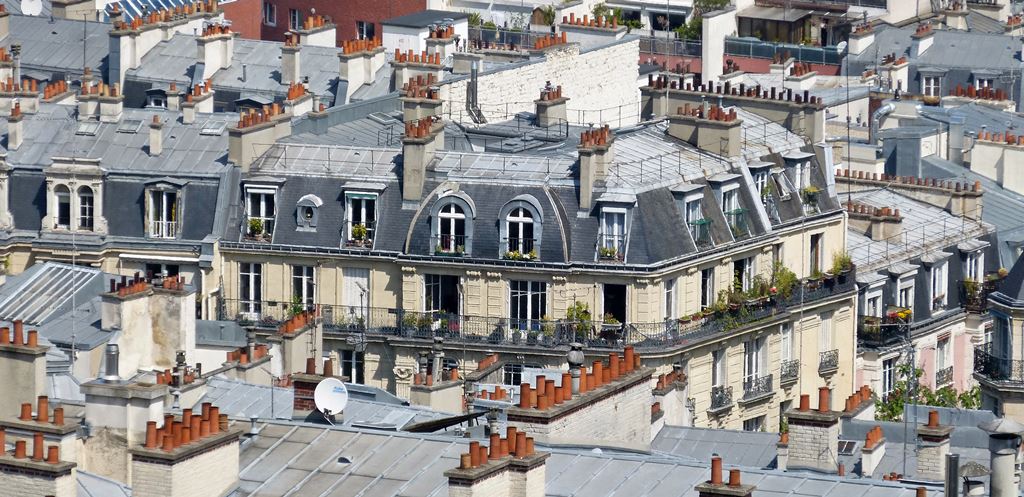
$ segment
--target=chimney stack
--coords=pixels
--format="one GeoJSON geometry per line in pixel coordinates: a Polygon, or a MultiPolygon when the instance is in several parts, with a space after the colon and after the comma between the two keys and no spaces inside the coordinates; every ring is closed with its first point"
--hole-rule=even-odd
{"type": "Polygon", "coordinates": [[[672,136],[708,152],[728,158],[738,156],[742,151],[742,119],[738,118],[735,108],[727,110],[716,105],[709,105],[692,105],[688,103],[675,109],[675,113],[669,116],[670,123],[668,133],[672,136]]]}
{"type": "Polygon", "coordinates": [[[929,411],[927,424],[917,426],[917,433],[919,449],[917,459],[917,476],[921,478],[938,481],[944,479],[946,472],[946,456],[949,452],[951,434],[953,430],[953,426],[944,426],[939,424],[939,413],[935,410],[929,411]]]}
{"type": "Polygon", "coordinates": [[[1015,497],[1019,495],[1019,490],[1016,483],[1015,468],[1016,457],[1021,441],[1020,435],[1012,433],[991,433],[989,437],[990,465],[991,472],[990,479],[990,497],[1015,497]]]}
{"type": "Polygon", "coordinates": [[[321,15],[312,15],[305,18],[301,28],[294,31],[298,38],[299,44],[307,46],[313,46],[333,48],[337,46],[336,33],[336,26],[328,17],[321,15]]]}
{"type": "Polygon", "coordinates": [[[197,59],[203,63],[203,69],[202,80],[210,79],[217,71],[230,67],[232,62],[235,33],[231,31],[228,25],[212,24],[203,28],[202,35],[196,38],[197,46],[197,59]]]}
{"type": "Polygon", "coordinates": [[[435,157],[437,145],[436,138],[444,132],[443,121],[433,122],[433,118],[427,117],[413,122],[405,122],[405,133],[402,139],[403,146],[402,163],[402,184],[403,200],[410,201],[419,201],[422,196],[426,173],[435,157]]]}
{"type": "Polygon", "coordinates": [[[286,41],[281,47],[281,61],[282,65],[281,74],[281,79],[282,83],[299,83],[302,81],[301,64],[301,47],[298,35],[290,34],[286,36],[286,41]]]}
{"type": "Polygon", "coordinates": [[[150,127],[149,136],[149,156],[159,156],[162,152],[162,132],[163,124],[160,120],[158,115],[154,115],[152,121],[149,126],[150,127]]]}
{"type": "Polygon", "coordinates": [[[20,103],[15,103],[12,108],[11,113],[8,119],[8,143],[7,148],[10,150],[17,150],[23,142],[24,135],[23,124],[23,115],[21,111],[20,103]]]}
{"type": "Polygon", "coordinates": [[[800,409],[792,409],[787,412],[789,431],[789,469],[810,469],[834,474],[837,469],[836,462],[838,455],[839,421],[842,413],[831,410],[830,400],[831,390],[826,387],[820,387],[818,407],[815,411],[810,409],[809,395],[801,395],[800,409]]]}
{"type": "Polygon", "coordinates": [[[579,200],[580,210],[589,212],[594,206],[595,188],[599,182],[603,182],[607,175],[608,169],[614,158],[614,151],[613,147],[614,135],[611,131],[609,126],[605,125],[601,128],[583,132],[578,146],[580,195],[579,200]]]}
{"type": "Polygon", "coordinates": [[[934,41],[934,30],[928,21],[919,25],[918,26],[915,32],[911,37],[910,56],[913,58],[917,58],[923,55],[932,45],[934,41]]]}
{"type": "Polygon", "coordinates": [[[881,427],[876,425],[867,433],[861,454],[862,458],[861,467],[861,472],[864,477],[869,478],[872,476],[885,455],[886,449],[886,442],[881,427]]]}
{"type": "Polygon", "coordinates": [[[867,24],[863,24],[855,27],[848,40],[848,52],[852,55],[859,55],[865,51],[869,47],[874,44],[875,38],[873,28],[867,24]]]}
{"type": "Polygon", "coordinates": [[[562,96],[562,86],[560,85],[553,88],[547,87],[541,91],[539,99],[534,101],[536,109],[537,122],[538,126],[545,127],[560,125],[567,122],[567,103],[570,98],[562,96]]]}
{"type": "Polygon", "coordinates": [[[98,98],[99,106],[99,119],[101,122],[114,123],[119,122],[122,116],[123,110],[124,96],[121,91],[120,85],[116,83],[112,85],[101,84],[100,89],[100,93],[98,98]]]}
{"type": "Polygon", "coordinates": [[[712,457],[710,479],[702,483],[697,484],[694,488],[700,497],[750,497],[756,488],[755,485],[743,484],[741,480],[741,473],[739,469],[730,469],[727,482],[723,477],[722,461],[720,457],[716,455],[712,457]]]}

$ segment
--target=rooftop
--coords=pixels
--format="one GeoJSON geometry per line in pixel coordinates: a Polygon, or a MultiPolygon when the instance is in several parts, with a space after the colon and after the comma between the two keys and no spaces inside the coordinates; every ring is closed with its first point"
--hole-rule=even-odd
{"type": "Polygon", "coordinates": [[[468,19],[469,13],[461,12],[438,10],[428,10],[418,12],[388,19],[382,21],[382,25],[418,28],[425,28],[431,25],[442,24],[444,21],[468,19]]]}
{"type": "Polygon", "coordinates": [[[106,61],[109,49],[109,24],[99,22],[53,18],[46,16],[32,16],[12,15],[9,20],[10,34],[5,38],[0,40],[0,47],[18,43],[22,44],[21,60],[23,76],[46,80],[51,79],[55,73],[68,73],[72,75],[81,75],[83,66],[92,68],[94,72],[105,71],[106,61]]]}
{"type": "MultiPolygon", "coordinates": [[[[1019,55],[1021,49],[1019,41],[1014,37],[997,34],[948,30],[934,30],[934,42],[920,57],[907,57],[911,62],[921,66],[930,66],[944,68],[979,69],[1010,71],[1019,69],[1020,62],[1019,55]]],[[[897,57],[906,54],[911,44],[911,38],[918,25],[912,24],[902,28],[884,25],[875,28],[874,45],[864,50],[860,55],[850,55],[852,61],[861,65],[873,66],[881,61],[875,59],[889,53],[896,53],[897,57]]]]}

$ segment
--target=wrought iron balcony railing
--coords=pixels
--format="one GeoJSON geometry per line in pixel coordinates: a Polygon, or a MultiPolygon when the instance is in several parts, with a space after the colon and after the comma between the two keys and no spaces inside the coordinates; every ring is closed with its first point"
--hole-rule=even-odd
{"type": "Polygon", "coordinates": [[[936,373],[935,382],[936,388],[951,385],[953,381],[953,367],[949,366],[938,370],[936,373]]]}
{"type": "Polygon", "coordinates": [[[468,255],[467,251],[470,241],[470,237],[463,235],[440,234],[432,237],[434,255],[459,257],[468,255]]]}
{"type": "Polygon", "coordinates": [[[829,351],[821,352],[819,362],[819,372],[822,373],[834,372],[838,369],[839,353],[838,349],[834,349],[829,351]]]}
{"type": "Polygon", "coordinates": [[[1000,354],[994,353],[990,344],[975,347],[974,364],[974,370],[975,374],[991,381],[1012,384],[1017,387],[1024,387],[1024,361],[1005,358],[1000,354]]]}
{"type": "Polygon", "coordinates": [[[743,397],[744,401],[749,401],[761,398],[772,394],[773,390],[772,386],[773,380],[773,374],[759,376],[745,379],[743,383],[744,392],[743,397]]]}
{"type": "Polygon", "coordinates": [[[733,236],[735,240],[741,240],[750,236],[750,230],[747,221],[745,209],[740,208],[731,211],[725,212],[725,216],[733,236]]]}
{"type": "Polygon", "coordinates": [[[780,383],[786,383],[795,382],[799,377],[800,361],[797,359],[782,361],[780,369],[780,383]]]}
{"type": "Polygon", "coordinates": [[[710,411],[721,411],[731,406],[733,402],[732,395],[732,386],[713,386],[711,393],[711,404],[710,411]]]}

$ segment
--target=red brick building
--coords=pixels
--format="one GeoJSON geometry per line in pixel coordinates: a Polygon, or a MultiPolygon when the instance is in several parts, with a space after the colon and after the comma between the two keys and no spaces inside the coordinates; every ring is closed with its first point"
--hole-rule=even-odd
{"type": "Polygon", "coordinates": [[[382,34],[381,22],[387,19],[420,11],[426,9],[426,0],[348,0],[341,2],[334,0],[261,0],[261,39],[282,42],[285,33],[291,29],[301,27],[304,18],[314,13],[330,17],[337,26],[336,36],[338,42],[353,39],[373,38],[382,34]]]}
{"type": "Polygon", "coordinates": [[[249,39],[261,39],[262,33],[261,15],[262,5],[262,0],[220,0],[219,5],[224,11],[225,18],[231,21],[232,25],[232,30],[239,33],[241,37],[249,39]]]}

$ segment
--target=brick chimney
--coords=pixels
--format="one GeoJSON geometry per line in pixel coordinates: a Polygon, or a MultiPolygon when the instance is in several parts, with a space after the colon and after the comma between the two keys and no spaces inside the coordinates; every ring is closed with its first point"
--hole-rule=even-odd
{"type": "Polygon", "coordinates": [[[300,83],[292,83],[289,87],[284,104],[284,111],[295,117],[301,116],[313,110],[314,102],[314,97],[312,93],[308,92],[305,86],[300,83]]]}
{"type": "Polygon", "coordinates": [[[935,33],[930,23],[926,22],[917,26],[915,33],[911,36],[910,57],[917,58],[923,55],[933,44],[935,33]]]}
{"type": "Polygon", "coordinates": [[[850,201],[844,204],[848,214],[850,227],[869,236],[874,241],[886,240],[899,235],[902,231],[902,217],[898,209],[886,207],[881,208],[850,201]]]}
{"type": "Polygon", "coordinates": [[[773,57],[772,62],[769,67],[769,72],[770,74],[784,77],[789,74],[796,61],[794,57],[789,57],[788,54],[784,54],[776,52],[773,57]]]}
{"type": "Polygon", "coordinates": [[[442,60],[446,59],[449,55],[455,54],[455,29],[453,25],[439,27],[429,32],[428,38],[425,39],[428,54],[438,54],[442,60]]]}
{"type": "Polygon", "coordinates": [[[229,128],[229,141],[228,160],[241,167],[243,171],[247,172],[254,161],[267,150],[281,137],[290,134],[290,123],[291,115],[280,108],[279,104],[275,103],[258,111],[254,109],[240,115],[240,119],[235,126],[229,128]]]}
{"type": "Polygon", "coordinates": [[[208,403],[203,403],[199,414],[190,409],[185,409],[180,417],[165,415],[162,426],[158,427],[158,421],[147,421],[144,440],[130,444],[132,496],[137,497],[160,497],[182,495],[197,497],[220,497],[229,493],[238,486],[239,458],[239,438],[242,431],[236,428],[231,428],[226,414],[220,414],[218,408],[208,403]]]}
{"type": "Polygon", "coordinates": [[[214,91],[211,79],[206,79],[204,83],[194,85],[190,92],[187,93],[185,102],[181,104],[182,112],[182,124],[191,124],[195,122],[199,113],[212,113],[214,110],[214,91]]]}
{"type": "Polygon", "coordinates": [[[949,3],[951,4],[941,12],[945,17],[945,23],[947,28],[951,30],[967,31],[969,28],[967,21],[968,11],[964,4],[964,0],[960,0],[949,3]]]}
{"type": "Polygon", "coordinates": [[[394,58],[391,62],[394,69],[394,73],[392,81],[394,90],[398,89],[402,83],[418,76],[426,77],[431,76],[438,81],[443,78],[444,68],[442,59],[439,53],[428,54],[425,50],[420,53],[414,53],[411,49],[404,53],[396,49],[394,58]]]}
{"type": "Polygon", "coordinates": [[[723,480],[722,458],[718,456],[713,456],[711,462],[711,476],[709,480],[698,484],[694,488],[700,497],[751,497],[756,488],[754,485],[744,484],[741,481],[741,473],[739,469],[730,469],[727,482],[723,480]]]}
{"type": "Polygon", "coordinates": [[[544,497],[546,493],[545,479],[546,475],[546,461],[550,454],[534,451],[534,439],[523,432],[510,427],[503,438],[499,433],[492,433],[489,440],[489,446],[485,446],[476,441],[470,442],[468,452],[461,454],[459,467],[447,471],[443,474],[448,480],[448,497],[544,497]]]}
{"type": "Polygon", "coordinates": [[[6,436],[7,440],[13,443],[19,440],[23,440],[27,443],[33,443],[37,437],[41,437],[46,444],[57,446],[64,460],[77,461],[78,429],[78,422],[65,417],[63,406],[54,408],[51,416],[48,396],[39,396],[36,404],[35,415],[33,415],[33,403],[21,403],[21,415],[15,418],[0,418],[0,439],[6,436]]]}
{"type": "Polygon", "coordinates": [[[174,111],[176,112],[181,110],[182,100],[182,95],[175,82],[171,82],[165,94],[166,96],[166,103],[168,111],[174,111]]]}
{"type": "Polygon", "coordinates": [[[873,28],[868,24],[863,24],[855,27],[848,40],[848,52],[852,55],[860,55],[872,45],[874,44],[875,38],[875,34],[873,28]]]}
{"type": "Polygon", "coordinates": [[[610,130],[609,125],[582,133],[578,147],[579,167],[580,209],[584,211],[590,211],[594,205],[595,188],[599,182],[603,182],[614,159],[614,135],[610,130]]]}
{"type": "MultiPolygon", "coordinates": [[[[423,118],[416,121],[405,123],[405,133],[402,139],[403,146],[402,161],[402,186],[403,200],[410,201],[418,201],[422,196],[426,173],[434,159],[438,144],[438,137],[444,133],[443,121],[434,122],[433,118],[423,118]]],[[[440,147],[443,148],[443,140],[440,147]]]]}
{"type": "Polygon", "coordinates": [[[162,152],[162,132],[163,124],[158,115],[154,115],[149,127],[150,128],[149,135],[149,140],[148,147],[150,156],[159,156],[162,152]]]}
{"type": "Polygon", "coordinates": [[[863,477],[871,478],[885,456],[886,450],[886,442],[881,427],[877,425],[867,432],[865,441],[861,451],[861,472],[863,477]]]}
{"type": "Polygon", "coordinates": [[[953,426],[944,426],[939,424],[939,415],[936,410],[929,411],[927,424],[919,425],[916,430],[918,439],[917,470],[917,476],[922,479],[940,481],[944,480],[946,473],[946,456],[949,452],[951,434],[953,430],[953,426]]]}
{"type": "Polygon", "coordinates": [[[7,150],[17,150],[23,142],[24,134],[23,113],[22,115],[20,103],[15,103],[8,118],[8,137],[7,150]]]}
{"type": "Polygon", "coordinates": [[[787,411],[789,434],[789,469],[810,469],[834,474],[837,470],[839,426],[840,412],[831,411],[830,400],[831,390],[822,386],[819,390],[818,410],[810,410],[809,394],[801,395],[799,408],[787,411]]]}
{"type": "Polygon", "coordinates": [[[301,28],[293,31],[298,37],[298,41],[300,45],[309,46],[328,47],[333,48],[337,45],[336,36],[336,26],[329,17],[321,15],[313,15],[306,17],[301,28]]]}
{"type": "Polygon", "coordinates": [[[81,92],[77,99],[78,121],[84,121],[99,117],[99,92],[101,83],[93,82],[89,68],[86,68],[82,81],[81,92]]]}
{"type": "Polygon", "coordinates": [[[281,81],[288,83],[302,83],[301,62],[301,46],[298,35],[290,34],[286,36],[285,42],[281,47],[281,81]]]}
{"type": "Polygon", "coordinates": [[[555,88],[550,90],[546,89],[541,91],[539,99],[534,101],[537,119],[537,124],[542,127],[557,126],[567,122],[567,103],[570,98],[562,96],[562,86],[560,85],[555,88]]]}
{"type": "MultiPolygon", "coordinates": [[[[128,71],[139,66],[144,56],[159,43],[170,39],[177,33],[191,35],[211,22],[215,22],[222,13],[218,8],[216,0],[206,0],[171,9],[152,10],[145,14],[124,22],[119,8],[115,5],[110,11],[111,28],[106,81],[123,85],[125,76],[128,71]]],[[[63,5],[55,5],[55,14],[60,15],[63,5]]],[[[81,22],[81,14],[74,19],[81,22]]]]}
{"type": "Polygon", "coordinates": [[[403,121],[408,122],[414,121],[424,118],[437,116],[441,114],[442,101],[440,95],[440,89],[435,86],[437,82],[431,74],[426,77],[420,76],[409,80],[401,89],[399,100],[403,106],[403,121]]]}
{"type": "Polygon", "coordinates": [[[777,447],[776,469],[783,471],[788,470],[789,452],[789,432],[784,432],[780,434],[780,438],[776,445],[777,447]]]}
{"type": "Polygon", "coordinates": [[[338,54],[340,65],[340,77],[348,82],[348,96],[363,85],[370,83],[374,80],[378,71],[386,62],[384,54],[385,50],[381,43],[380,37],[372,39],[356,40],[346,40],[341,45],[342,51],[338,54]]]}
{"type": "Polygon", "coordinates": [[[237,34],[232,32],[229,26],[222,24],[212,24],[205,26],[201,34],[196,38],[197,48],[197,60],[203,63],[203,69],[202,80],[211,79],[217,71],[230,67],[233,55],[234,39],[237,34]]]}
{"type": "Polygon", "coordinates": [[[111,444],[82,444],[80,460],[88,465],[82,468],[118,481],[128,482],[131,464],[130,447],[140,444],[146,439],[147,422],[158,420],[164,411],[165,399],[169,392],[168,385],[136,382],[97,379],[81,384],[81,390],[85,397],[85,420],[91,428],[91,436],[98,440],[112,440],[111,444]],[[102,464],[89,465],[89,461],[103,461],[102,464]]]}
{"type": "Polygon", "coordinates": [[[737,117],[736,109],[732,109],[728,111],[715,105],[694,106],[688,103],[676,109],[676,114],[668,116],[670,123],[668,133],[672,136],[685,141],[698,148],[727,158],[738,156],[742,150],[742,120],[737,117]]]}
{"type": "Polygon", "coordinates": [[[38,345],[38,333],[32,330],[25,334],[24,325],[19,319],[13,322],[13,338],[9,327],[0,328],[0,376],[6,379],[0,383],[0,398],[6,399],[0,406],[0,417],[14,416],[18,414],[18,406],[26,403],[30,404],[46,392],[46,362],[45,355],[48,347],[38,345]]]}
{"type": "MultiPolygon", "coordinates": [[[[313,357],[307,357],[306,361],[305,370],[300,372],[294,372],[289,376],[294,391],[293,404],[293,410],[300,415],[307,414],[317,409],[315,403],[314,394],[316,386],[326,378],[337,377],[343,380],[340,375],[336,376],[333,360],[321,361],[313,357]],[[318,373],[317,366],[318,362],[322,362],[322,369],[318,373]]],[[[343,413],[331,413],[332,416],[339,415],[343,413]]]]}
{"type": "Polygon", "coordinates": [[[184,351],[186,363],[195,363],[195,292],[187,288],[180,277],[166,278],[163,284],[155,285],[152,279],[137,273],[134,278],[122,277],[120,281],[113,279],[109,280],[109,291],[101,295],[101,323],[103,329],[121,330],[121,339],[133,344],[131,348],[124,347],[120,349],[118,374],[122,377],[131,377],[140,369],[162,369],[174,367],[178,361],[178,351],[184,351]]]}
{"type": "Polygon", "coordinates": [[[801,62],[793,65],[784,79],[783,84],[783,88],[791,89],[795,92],[809,90],[813,88],[816,84],[817,72],[813,70],[810,64],[805,62],[801,62]]]}
{"type": "MultiPolygon", "coordinates": [[[[43,434],[37,431],[32,440],[32,456],[28,454],[29,443],[25,440],[15,440],[15,451],[13,455],[6,452],[6,450],[0,451],[0,487],[14,495],[30,497],[76,497],[78,485],[76,478],[76,463],[61,460],[61,448],[57,445],[46,445],[43,434]]],[[[0,430],[0,443],[5,438],[0,430]]]]}

